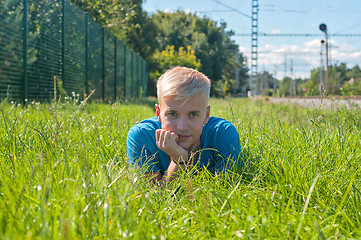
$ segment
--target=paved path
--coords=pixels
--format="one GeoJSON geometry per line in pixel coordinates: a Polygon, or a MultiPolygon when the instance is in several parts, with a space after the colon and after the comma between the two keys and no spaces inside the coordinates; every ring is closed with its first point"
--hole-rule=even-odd
{"type": "Polygon", "coordinates": [[[279,103],[283,102],[285,104],[297,104],[306,107],[315,108],[319,108],[320,106],[321,105],[321,109],[336,109],[344,106],[348,109],[355,108],[361,109],[361,99],[347,99],[349,100],[341,99],[323,99],[321,104],[321,97],[319,98],[282,98],[272,97],[271,96],[270,101],[274,103],[279,103]]]}

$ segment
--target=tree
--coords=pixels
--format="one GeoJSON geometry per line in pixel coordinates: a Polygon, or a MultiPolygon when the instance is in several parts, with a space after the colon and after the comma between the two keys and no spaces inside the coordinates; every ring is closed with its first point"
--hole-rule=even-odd
{"type": "MultiPolygon", "coordinates": [[[[20,93],[24,91],[23,80],[23,42],[18,39],[24,39],[23,30],[23,16],[24,8],[19,1],[8,0],[0,1],[0,60],[2,63],[0,66],[0,97],[8,96],[11,99],[19,100],[23,97],[20,93]]],[[[29,10],[28,24],[29,26],[27,34],[27,64],[29,68],[36,63],[41,55],[41,50],[36,47],[36,46],[41,34],[38,20],[40,17],[32,18],[30,13],[34,12],[33,9],[38,9],[39,4],[43,4],[43,1],[31,1],[28,6],[29,10]]],[[[54,15],[50,10],[47,16],[40,16],[49,18],[54,15]]]]}
{"type": "Polygon", "coordinates": [[[21,96],[13,96],[10,92],[20,92],[21,86],[20,82],[22,77],[23,57],[22,51],[23,47],[21,42],[17,39],[22,37],[21,31],[17,31],[14,29],[21,29],[22,26],[23,14],[22,8],[20,4],[17,4],[10,0],[0,1],[0,18],[1,22],[0,27],[0,62],[1,60],[0,69],[0,98],[7,96],[11,99],[21,98],[21,96]],[[10,73],[15,71],[11,69],[16,69],[15,73],[10,73]],[[15,78],[16,81],[10,81],[15,78]]]}
{"type": "MultiPolygon", "coordinates": [[[[204,16],[200,17],[192,13],[186,13],[179,10],[173,13],[158,12],[151,17],[158,30],[157,40],[159,52],[163,50],[168,46],[174,46],[175,48],[191,46],[194,51],[195,55],[201,62],[201,66],[199,70],[209,77],[212,82],[211,95],[221,96],[224,89],[224,84],[235,80],[235,72],[237,68],[241,70],[242,83],[246,83],[245,79],[247,70],[243,64],[245,61],[242,54],[239,55],[238,46],[230,38],[234,33],[230,31],[226,31],[226,23],[217,24],[217,23],[204,16]],[[236,60],[238,56],[241,60],[236,60]]],[[[158,65],[154,61],[151,66],[158,65]]],[[[233,92],[233,89],[228,90],[233,92]]]]}
{"type": "Polygon", "coordinates": [[[185,50],[182,46],[176,51],[174,46],[167,46],[165,50],[161,51],[157,50],[153,56],[153,61],[158,63],[156,68],[151,69],[150,76],[151,81],[148,82],[148,90],[152,95],[156,95],[156,90],[155,88],[156,84],[155,80],[159,78],[164,72],[166,70],[176,66],[181,66],[193,68],[198,70],[201,65],[200,61],[196,57],[193,51],[189,45],[185,50]]]}
{"type": "Polygon", "coordinates": [[[143,1],[141,0],[99,0],[95,1],[89,0],[72,0],[75,4],[85,11],[89,12],[95,21],[102,26],[105,27],[139,55],[148,61],[149,61],[151,57],[156,49],[156,28],[146,12],[143,11],[141,6],[143,1]]]}
{"type": "MultiPolygon", "coordinates": [[[[351,69],[348,69],[345,63],[341,63],[340,65],[329,66],[329,90],[328,95],[361,95],[361,72],[359,66],[357,65],[351,69]]],[[[320,87],[320,68],[311,71],[311,76],[307,81],[301,80],[303,81],[302,85],[306,90],[305,95],[309,96],[316,95],[321,95],[322,93],[320,87]]]]}
{"type": "Polygon", "coordinates": [[[280,82],[278,91],[280,96],[289,96],[289,90],[290,82],[290,78],[288,77],[284,77],[280,82]]]}
{"type": "MultiPolygon", "coordinates": [[[[196,57],[200,61],[201,65],[199,70],[209,77],[212,82],[211,95],[221,95],[223,85],[227,82],[235,82],[236,69],[239,71],[240,81],[241,85],[240,89],[247,83],[247,69],[243,63],[246,59],[239,52],[238,47],[231,38],[234,33],[226,30],[226,23],[222,22],[219,24],[204,16],[200,17],[192,13],[186,13],[179,10],[174,13],[159,12],[150,16],[141,9],[142,0],[100,0],[96,1],[86,0],[71,0],[84,10],[89,12],[98,23],[106,27],[114,34],[122,40],[131,48],[148,62],[148,67],[151,73],[157,71],[162,72],[167,69],[159,69],[159,58],[153,56],[154,53],[159,54],[169,46],[173,46],[177,51],[181,46],[185,49],[190,45],[196,57]]],[[[154,73],[150,77],[151,84],[155,84],[154,73]]],[[[153,87],[149,86],[148,90],[151,95],[153,87]]],[[[232,92],[236,92],[240,90],[228,89],[232,92]]]]}
{"type": "Polygon", "coordinates": [[[307,83],[307,86],[305,95],[308,96],[319,95],[321,94],[320,87],[320,72],[319,68],[317,69],[312,70],[311,75],[307,83]]]}
{"type": "Polygon", "coordinates": [[[349,80],[344,83],[341,90],[342,95],[350,95],[348,96],[357,95],[361,95],[361,71],[359,66],[357,65],[350,70],[346,72],[346,76],[349,80]]]}

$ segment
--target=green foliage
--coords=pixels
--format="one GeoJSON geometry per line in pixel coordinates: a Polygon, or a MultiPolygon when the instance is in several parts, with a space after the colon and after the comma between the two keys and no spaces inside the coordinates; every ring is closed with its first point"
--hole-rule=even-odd
{"type": "Polygon", "coordinates": [[[62,82],[61,78],[60,78],[56,76],[54,76],[54,97],[55,101],[58,97],[58,94],[61,99],[66,97],[68,95],[66,91],[63,86],[63,82],[62,82]]]}
{"type": "Polygon", "coordinates": [[[306,91],[307,87],[310,87],[310,88],[307,89],[311,89],[314,88],[309,86],[314,83],[311,81],[307,81],[307,79],[299,79],[301,78],[292,79],[289,77],[284,77],[280,83],[279,84],[279,92],[278,92],[280,96],[307,96],[308,93],[306,91]],[[290,89],[291,85],[291,80],[292,82],[292,89],[290,89]]]}
{"type": "Polygon", "coordinates": [[[307,96],[318,95],[320,95],[320,73],[319,69],[318,69],[311,72],[311,76],[308,82],[306,93],[307,96]]]}
{"type": "MultiPolygon", "coordinates": [[[[357,65],[351,69],[347,68],[345,63],[341,63],[340,65],[329,66],[328,81],[329,95],[343,95],[350,96],[361,95],[361,72],[359,66],[357,65]]],[[[320,70],[319,68],[312,71],[311,76],[307,83],[304,87],[306,88],[306,95],[310,96],[315,95],[320,95],[320,70]]],[[[324,74],[324,80],[325,82],[325,72],[324,74]]]]}
{"type": "Polygon", "coordinates": [[[342,86],[341,91],[342,95],[361,95],[361,71],[358,65],[346,72],[346,79],[350,79],[347,81],[346,80],[342,86]]]}
{"type": "MultiPolygon", "coordinates": [[[[361,71],[358,65],[354,66],[352,69],[348,69],[345,63],[341,63],[340,65],[329,66],[328,79],[329,96],[336,95],[353,96],[357,96],[361,95],[361,71]]],[[[293,79],[293,84],[296,84],[296,88],[295,91],[297,96],[321,96],[320,83],[320,69],[319,68],[312,70],[311,75],[309,79],[293,79]]],[[[279,90],[280,96],[290,96],[290,78],[285,76],[279,83],[279,90]]],[[[258,89],[263,89],[260,80],[265,73],[270,74],[266,72],[264,73],[258,73],[258,89]]],[[[326,88],[326,70],[324,70],[324,88],[326,88]]],[[[271,88],[271,82],[269,81],[268,87],[271,88]]]]}
{"type": "Polygon", "coordinates": [[[276,89],[283,88],[284,81],[283,81],[279,83],[277,79],[270,73],[266,71],[264,71],[257,74],[257,87],[258,91],[261,95],[270,96],[271,96],[276,93],[273,93],[274,85],[276,85],[275,88],[276,89]]]}
{"type": "Polygon", "coordinates": [[[157,30],[148,16],[141,7],[143,0],[115,0],[111,1],[107,0],[99,0],[95,1],[89,0],[70,0],[73,2],[85,11],[89,12],[90,14],[96,22],[110,30],[115,35],[125,43],[138,54],[148,61],[156,49],[156,42],[155,42],[157,30]]]}
{"type": "MultiPolygon", "coordinates": [[[[0,98],[6,96],[10,99],[18,100],[21,99],[21,94],[9,94],[9,91],[13,93],[20,93],[20,85],[16,80],[24,78],[21,70],[23,67],[23,40],[23,33],[22,29],[23,25],[23,6],[21,5],[21,1],[4,0],[0,2],[0,57],[1,61],[0,68],[0,98]]],[[[40,51],[33,46],[39,36],[39,28],[34,28],[28,30],[28,36],[27,40],[28,42],[27,61],[29,65],[37,61],[39,52],[40,51]]],[[[37,3],[36,1],[30,1],[29,9],[36,7],[37,3]]]]}
{"type": "Polygon", "coordinates": [[[279,95],[282,96],[290,96],[290,80],[292,80],[288,77],[284,77],[280,83],[279,86],[279,95]]]}
{"type": "Polygon", "coordinates": [[[94,1],[86,0],[71,0],[84,10],[89,12],[98,23],[106,27],[128,45],[133,50],[148,61],[148,65],[150,76],[148,87],[148,95],[156,95],[154,82],[156,82],[156,72],[163,73],[166,69],[159,69],[158,55],[169,46],[174,46],[175,49],[191,47],[195,54],[196,58],[200,60],[201,65],[199,70],[208,76],[212,81],[212,87],[211,91],[212,95],[218,96],[222,95],[222,87],[227,79],[235,79],[235,71],[239,71],[240,80],[239,89],[231,91],[235,93],[245,90],[248,78],[247,73],[248,69],[244,63],[245,59],[241,53],[239,53],[238,47],[230,37],[235,33],[226,30],[226,23],[222,22],[219,24],[204,16],[199,18],[196,14],[186,13],[180,10],[175,13],[171,13],[159,12],[150,16],[141,9],[142,0],[111,1],[105,0],[94,1]]]}
{"type": "MultiPolygon", "coordinates": [[[[241,80],[241,85],[244,86],[247,78],[247,67],[243,65],[244,59],[243,55],[239,53],[237,45],[230,39],[234,32],[226,31],[226,23],[223,22],[219,24],[204,16],[200,17],[195,14],[185,12],[178,10],[176,13],[170,13],[160,12],[153,14],[151,18],[154,24],[157,28],[157,37],[156,39],[159,53],[168,46],[172,46],[176,49],[189,46],[194,50],[195,56],[200,60],[201,66],[199,70],[209,77],[212,82],[211,95],[222,95],[224,82],[228,79],[234,79],[236,69],[239,68],[241,80]]],[[[151,68],[156,69],[158,64],[156,61],[150,64],[151,68]]],[[[151,80],[155,82],[156,78],[151,80]]]]}
{"type": "Polygon", "coordinates": [[[304,109],[298,106],[278,105],[241,99],[210,99],[212,115],[229,119],[239,131],[244,158],[244,167],[240,172],[215,175],[205,172],[195,175],[185,172],[172,184],[163,189],[147,183],[138,174],[137,170],[128,167],[125,143],[127,132],[132,125],[154,115],[154,99],[135,104],[124,102],[111,105],[99,104],[80,104],[76,98],[68,99],[58,104],[41,104],[34,102],[24,106],[0,102],[0,194],[0,239],[120,239],[124,238],[137,239],[226,239],[241,238],[264,239],[333,239],[359,239],[361,235],[361,172],[360,168],[361,144],[360,140],[361,116],[360,109],[342,109],[330,111],[313,109],[304,109]],[[180,190],[172,197],[178,186],[180,190]]]}
{"type": "MultiPolygon", "coordinates": [[[[151,70],[150,75],[151,79],[158,79],[166,70],[176,66],[181,66],[193,68],[198,70],[201,66],[200,62],[196,57],[193,51],[189,45],[185,50],[182,46],[176,51],[174,46],[167,46],[165,50],[162,51],[156,50],[152,60],[153,62],[157,63],[157,68],[151,70]]],[[[155,86],[155,83],[152,84],[155,86]]]]}
{"type": "Polygon", "coordinates": [[[115,0],[111,1],[107,0],[99,0],[95,1],[87,0],[70,0],[85,11],[89,12],[96,22],[105,27],[112,27],[114,26],[121,27],[131,20],[136,14],[135,8],[140,6],[142,2],[141,0],[115,0]]]}
{"type": "Polygon", "coordinates": [[[329,70],[328,86],[329,92],[328,94],[331,95],[340,95],[340,86],[338,82],[339,80],[339,75],[336,67],[330,67],[329,70]]]}

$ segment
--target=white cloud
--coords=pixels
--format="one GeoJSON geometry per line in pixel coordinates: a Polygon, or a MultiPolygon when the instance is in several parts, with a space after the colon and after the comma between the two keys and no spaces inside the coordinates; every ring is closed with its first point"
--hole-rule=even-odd
{"type": "Polygon", "coordinates": [[[278,29],[273,29],[271,32],[271,34],[277,34],[282,33],[282,30],[278,29]]]}
{"type": "Polygon", "coordinates": [[[164,11],[162,12],[169,13],[174,13],[174,11],[170,9],[164,9],[164,11]]]}
{"type": "MultiPolygon", "coordinates": [[[[309,78],[312,70],[320,67],[321,57],[320,53],[321,49],[321,43],[319,39],[314,39],[303,43],[301,46],[291,44],[278,46],[278,45],[267,44],[258,47],[259,54],[258,55],[258,71],[267,71],[271,73],[277,72],[276,77],[280,79],[286,75],[291,76],[291,65],[293,69],[293,77],[309,78]],[[286,72],[284,71],[286,66],[286,72]]],[[[336,41],[330,38],[329,43],[329,64],[339,64],[343,62],[347,63],[347,67],[351,68],[356,65],[361,63],[361,50],[349,44],[340,44],[336,41]]],[[[249,47],[240,46],[240,51],[244,53],[249,60],[248,63],[250,64],[250,59],[251,51],[249,47]]],[[[325,55],[323,55],[323,61],[325,66],[325,55]]],[[[325,54],[325,49],[323,49],[323,53],[325,54]]]]}
{"type": "Polygon", "coordinates": [[[249,49],[247,49],[247,48],[243,46],[239,46],[239,50],[242,54],[243,53],[247,54],[247,50],[249,55],[249,49]]]}
{"type": "MultiPolygon", "coordinates": [[[[191,9],[186,9],[183,11],[187,14],[191,14],[189,13],[193,14],[197,12],[191,9]]],[[[171,13],[169,14],[174,13],[177,11],[170,9],[164,9],[163,12],[167,13],[171,13]]]]}
{"type": "Polygon", "coordinates": [[[190,9],[186,9],[183,11],[187,14],[194,14],[195,12],[195,11],[190,9]]]}
{"type": "Polygon", "coordinates": [[[304,43],[303,46],[305,48],[312,49],[316,49],[316,48],[320,49],[321,43],[322,42],[318,39],[314,39],[304,43]]]}

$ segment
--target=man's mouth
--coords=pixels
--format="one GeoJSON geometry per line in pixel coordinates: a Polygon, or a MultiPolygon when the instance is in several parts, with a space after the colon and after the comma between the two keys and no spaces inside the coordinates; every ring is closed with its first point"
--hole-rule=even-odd
{"type": "Polygon", "coordinates": [[[180,142],[188,140],[191,136],[191,135],[178,134],[178,141],[182,141],[180,142]]]}

